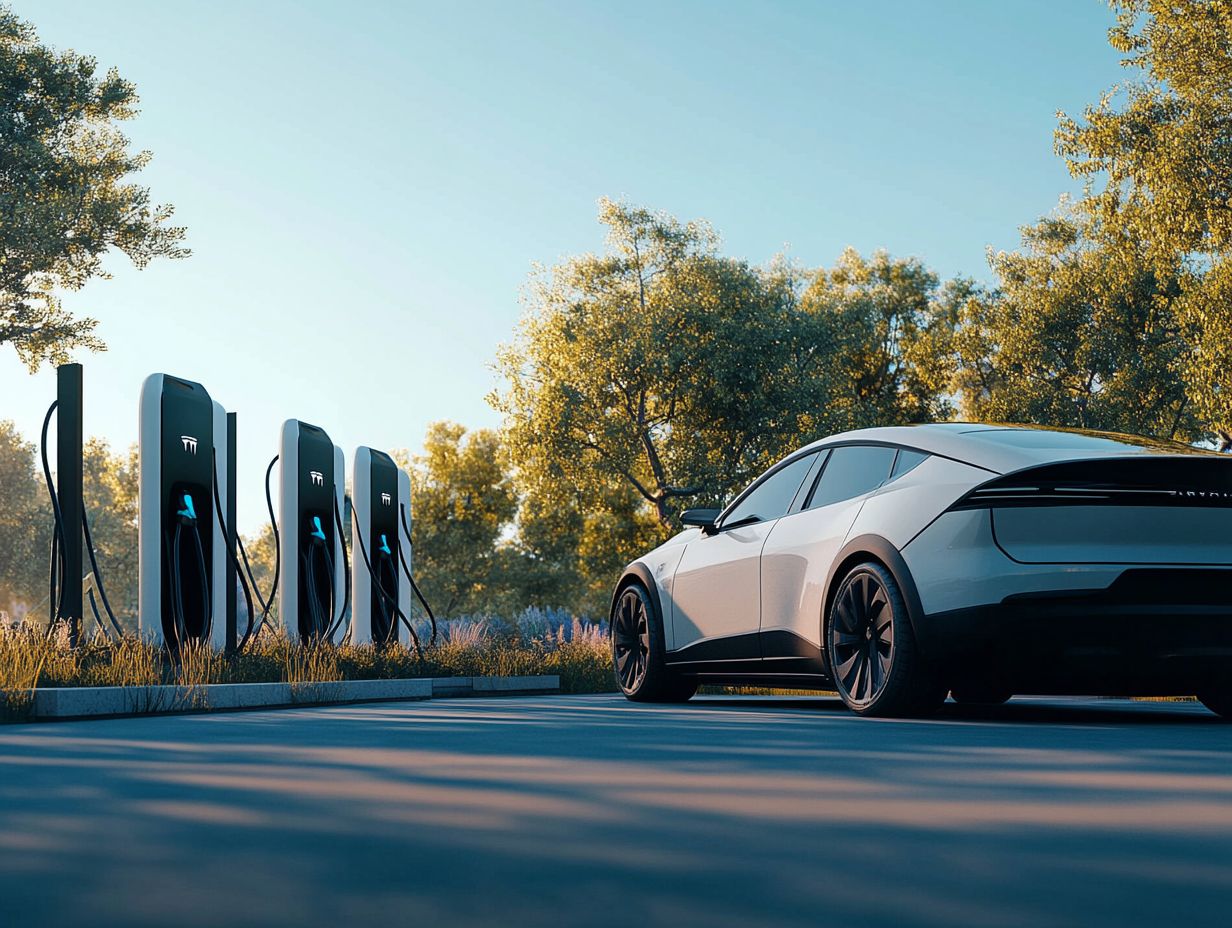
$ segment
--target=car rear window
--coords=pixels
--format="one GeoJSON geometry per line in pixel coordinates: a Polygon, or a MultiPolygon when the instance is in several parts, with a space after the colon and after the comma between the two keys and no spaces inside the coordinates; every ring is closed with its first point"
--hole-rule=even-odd
{"type": "Polygon", "coordinates": [[[895,460],[890,476],[891,481],[912,470],[930,456],[923,452],[910,449],[900,449],[895,460]]]}
{"type": "Polygon", "coordinates": [[[1177,454],[1191,453],[1202,454],[1210,452],[1180,442],[1136,436],[1090,431],[1064,431],[1045,429],[1016,428],[1012,429],[989,429],[967,432],[966,436],[974,440],[998,444],[1009,447],[1049,450],[1085,450],[1111,452],[1151,452],[1177,454]]]}

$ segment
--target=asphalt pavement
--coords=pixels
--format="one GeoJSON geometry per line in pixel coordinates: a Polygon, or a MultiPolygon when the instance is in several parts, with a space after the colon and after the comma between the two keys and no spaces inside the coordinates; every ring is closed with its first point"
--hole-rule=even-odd
{"type": "Polygon", "coordinates": [[[425,925],[542,926],[1043,926],[1232,925],[1232,728],[1195,704],[1084,700],[1018,700],[991,710],[948,706],[936,720],[857,720],[831,698],[707,697],[676,707],[634,705],[612,696],[462,700],[8,726],[0,728],[0,924],[7,926],[372,926],[425,925]]]}

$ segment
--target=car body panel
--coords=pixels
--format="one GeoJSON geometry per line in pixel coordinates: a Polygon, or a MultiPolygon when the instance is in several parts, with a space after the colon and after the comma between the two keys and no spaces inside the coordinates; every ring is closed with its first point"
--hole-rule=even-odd
{"type": "MultiPolygon", "coordinates": [[[[735,528],[710,535],[701,535],[687,544],[676,569],[672,590],[672,650],[682,650],[703,640],[755,633],[758,629],[760,609],[760,563],[763,546],[778,520],[735,528]]],[[[758,657],[760,653],[749,653],[746,657],[758,657]]]]}
{"type": "Polygon", "coordinates": [[[634,562],[643,566],[645,574],[652,578],[660,607],[666,649],[670,651],[676,647],[674,639],[674,606],[673,599],[674,581],[676,570],[689,542],[701,535],[698,529],[687,529],[634,562]]]}
{"type": "Polygon", "coordinates": [[[1123,565],[1108,564],[1088,565],[1057,564],[1051,565],[1033,565],[1016,562],[998,548],[993,537],[990,509],[945,512],[902,549],[902,555],[913,578],[925,615],[999,602],[1009,595],[1039,592],[1051,589],[1085,589],[1097,591],[1108,587],[1124,569],[1123,565]]]}
{"type": "Polygon", "coordinates": [[[901,549],[928,524],[939,516],[958,499],[990,477],[990,473],[984,469],[943,457],[931,456],[913,470],[885,484],[868,498],[852,528],[852,535],[871,533],[880,535],[901,549]]]}
{"type": "Polygon", "coordinates": [[[862,496],[817,508],[794,513],[777,520],[765,544],[761,561],[761,588],[760,633],[765,637],[777,632],[787,632],[819,648],[821,644],[821,619],[827,569],[848,536],[866,497],[862,496]]]}

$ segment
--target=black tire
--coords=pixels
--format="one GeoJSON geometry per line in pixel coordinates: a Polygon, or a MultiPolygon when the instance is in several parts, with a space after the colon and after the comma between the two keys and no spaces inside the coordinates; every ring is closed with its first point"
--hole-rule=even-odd
{"type": "Polygon", "coordinates": [[[697,680],[673,673],[666,665],[663,630],[656,610],[644,586],[639,581],[631,581],[619,590],[613,605],[611,619],[613,667],[616,681],[622,693],[630,700],[640,702],[675,703],[687,701],[697,692],[697,680]]]}
{"type": "Polygon", "coordinates": [[[1198,698],[1209,710],[1227,720],[1232,721],[1232,682],[1223,682],[1207,688],[1198,694],[1198,698]]]}
{"type": "Polygon", "coordinates": [[[867,562],[851,568],[834,596],[826,628],[826,642],[832,680],[845,704],[858,715],[884,717],[917,717],[934,713],[945,699],[947,688],[940,683],[935,669],[919,655],[905,602],[891,573],[879,563],[867,562]]]}
{"type": "Polygon", "coordinates": [[[991,706],[1004,704],[1012,698],[1013,694],[989,684],[970,683],[968,684],[961,684],[952,689],[950,693],[951,698],[957,703],[965,705],[980,705],[991,706]]]}

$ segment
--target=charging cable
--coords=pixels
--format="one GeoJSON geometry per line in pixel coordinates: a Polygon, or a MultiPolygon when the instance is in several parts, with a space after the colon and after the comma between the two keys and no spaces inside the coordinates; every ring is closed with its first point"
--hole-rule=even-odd
{"type": "MultiPolygon", "coordinates": [[[[396,616],[404,624],[412,639],[417,654],[422,660],[423,650],[419,637],[413,625],[397,604],[396,600],[388,593],[379,581],[372,567],[358,522],[358,517],[353,507],[352,516],[355,528],[354,534],[369,576],[373,579],[382,603],[391,606],[396,616]]],[[[387,616],[387,612],[383,606],[382,614],[387,616]]],[[[387,623],[392,626],[392,621],[387,623]]]]}
{"type": "MultiPolygon", "coordinates": [[[[251,591],[243,569],[232,546],[229,542],[230,534],[223,515],[220,498],[221,494],[217,468],[217,457],[215,449],[213,461],[213,478],[215,511],[223,538],[226,539],[226,545],[228,557],[235,570],[245,601],[247,613],[247,627],[242,640],[246,642],[252,633],[255,616],[251,591]]],[[[237,545],[239,542],[239,537],[237,532],[237,545]]]]}
{"type": "MultiPolygon", "coordinates": [[[[398,553],[403,572],[418,600],[423,607],[429,619],[431,628],[430,647],[435,646],[437,638],[437,622],[433,611],[416,582],[403,553],[402,546],[399,545],[398,553]]],[[[407,522],[405,504],[400,504],[400,521],[408,542],[411,538],[411,532],[407,522]]]]}
{"type": "MultiPolygon", "coordinates": [[[[47,446],[47,440],[50,422],[58,407],[58,399],[49,406],[42,426],[40,438],[40,456],[46,487],[53,508],[54,526],[49,583],[49,634],[62,613],[63,597],[68,582],[64,572],[66,564],[66,545],[62,512],[57,491],[51,476],[47,446]]],[[[98,567],[97,555],[83,498],[82,503],[82,525],[86,550],[89,558],[93,578],[110,624],[110,629],[103,623],[94,594],[94,589],[88,590],[87,597],[98,628],[105,637],[124,637],[125,633],[115,615],[106,592],[102,573],[98,567]]]]}
{"type": "Polygon", "coordinates": [[[237,646],[237,651],[243,651],[250,641],[258,637],[265,628],[269,614],[276,599],[279,580],[281,558],[279,529],[272,501],[271,486],[271,477],[273,469],[279,459],[279,455],[275,455],[268,464],[265,479],[265,493],[274,542],[275,560],[270,592],[267,599],[263,599],[251,567],[242,538],[237,534],[237,545],[252,592],[261,608],[261,615],[255,624],[250,623],[244,636],[237,646]]]}
{"type": "Polygon", "coordinates": [[[335,578],[334,561],[328,545],[329,540],[323,530],[320,516],[313,516],[308,550],[300,554],[301,566],[305,573],[309,595],[307,602],[310,621],[309,638],[316,641],[323,640],[333,621],[335,602],[335,578]],[[324,607],[317,580],[316,565],[319,560],[324,562],[329,592],[327,597],[328,612],[324,607]]]}
{"type": "Polygon", "coordinates": [[[199,585],[202,614],[200,640],[209,640],[212,623],[211,596],[209,586],[209,572],[206,566],[199,521],[192,495],[184,492],[181,497],[182,508],[175,511],[176,522],[169,549],[171,562],[172,609],[178,646],[184,644],[191,638],[188,632],[184,598],[184,580],[182,570],[182,548],[183,538],[187,533],[195,552],[195,559],[200,581],[199,585]]]}
{"type": "Polygon", "coordinates": [[[339,506],[335,495],[333,506],[333,511],[335,528],[338,533],[343,560],[344,596],[342,608],[330,628],[326,639],[332,643],[340,627],[343,631],[343,639],[344,643],[351,632],[351,572],[339,506]]]}

